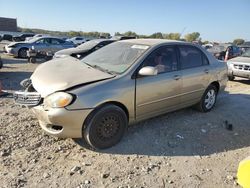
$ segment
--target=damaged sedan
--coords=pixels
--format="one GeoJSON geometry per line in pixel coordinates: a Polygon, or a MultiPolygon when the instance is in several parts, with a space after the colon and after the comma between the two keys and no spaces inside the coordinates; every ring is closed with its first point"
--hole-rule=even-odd
{"type": "Polygon", "coordinates": [[[26,90],[14,93],[14,98],[17,103],[28,106],[35,114],[43,130],[49,134],[60,137],[77,138],[83,138],[92,147],[98,149],[102,149],[110,147],[118,143],[124,135],[128,125],[175,110],[195,105],[197,109],[203,112],[209,112],[215,105],[218,93],[225,88],[227,80],[227,71],[226,64],[218,61],[208,52],[204,49],[193,44],[184,42],[159,39],[133,39],[115,42],[100,49],[80,60],[70,57],[54,59],[38,66],[31,78],[23,81],[22,84],[26,90]]]}

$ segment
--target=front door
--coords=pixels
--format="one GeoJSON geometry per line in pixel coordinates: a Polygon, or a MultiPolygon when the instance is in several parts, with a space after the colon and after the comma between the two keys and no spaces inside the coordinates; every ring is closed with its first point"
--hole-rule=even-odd
{"type": "Polygon", "coordinates": [[[148,118],[176,109],[180,103],[180,97],[182,82],[181,72],[178,68],[177,63],[177,56],[175,47],[168,46],[164,46],[157,49],[150,54],[144,61],[142,67],[151,66],[155,67],[158,71],[158,74],[153,76],[146,76],[140,77],[139,75],[136,81],[136,119],[139,120],[148,118]]]}

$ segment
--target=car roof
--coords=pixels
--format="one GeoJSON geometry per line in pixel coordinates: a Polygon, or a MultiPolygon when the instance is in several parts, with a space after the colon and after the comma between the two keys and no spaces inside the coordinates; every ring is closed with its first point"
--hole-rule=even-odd
{"type": "Polygon", "coordinates": [[[42,36],[40,37],[35,38],[37,39],[50,38],[58,39],[62,40],[62,39],[58,37],[48,36],[42,36]]]}
{"type": "Polygon", "coordinates": [[[162,44],[169,43],[169,44],[173,43],[174,45],[174,43],[185,44],[192,44],[190,43],[189,43],[181,41],[174,40],[160,39],[129,39],[125,40],[117,41],[119,42],[124,42],[138,44],[152,46],[162,44]]]}

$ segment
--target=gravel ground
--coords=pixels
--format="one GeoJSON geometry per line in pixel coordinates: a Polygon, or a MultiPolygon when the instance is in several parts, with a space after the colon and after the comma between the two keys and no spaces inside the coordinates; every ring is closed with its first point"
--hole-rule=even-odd
{"type": "MultiPolygon", "coordinates": [[[[85,147],[84,143],[70,139],[60,139],[46,135],[39,126],[38,121],[29,109],[16,105],[10,95],[0,98],[0,172],[1,182],[0,187],[110,187],[209,187],[239,187],[236,182],[236,175],[238,164],[241,160],[250,155],[250,127],[249,123],[250,107],[250,80],[238,79],[233,82],[228,82],[226,91],[220,94],[215,109],[206,114],[200,113],[190,108],[171,113],[139,123],[130,127],[126,135],[119,144],[109,149],[101,151],[92,151],[85,147]],[[232,130],[228,130],[226,121],[232,125],[232,130]]],[[[5,66],[0,71],[0,80],[5,90],[12,92],[20,89],[19,82],[23,79],[30,76],[38,64],[28,64],[26,60],[16,59],[0,53],[5,66]]],[[[3,43],[1,43],[0,50],[2,49],[3,43]]]]}

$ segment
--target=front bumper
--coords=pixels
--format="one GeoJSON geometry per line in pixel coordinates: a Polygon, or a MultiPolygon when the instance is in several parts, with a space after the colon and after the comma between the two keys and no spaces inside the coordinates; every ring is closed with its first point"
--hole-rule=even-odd
{"type": "Polygon", "coordinates": [[[43,130],[49,134],[54,136],[66,138],[78,138],[82,137],[82,127],[85,120],[92,110],[93,109],[72,110],[68,110],[64,108],[54,108],[46,109],[41,105],[34,107],[32,109],[39,121],[39,123],[43,130]]]}
{"type": "Polygon", "coordinates": [[[234,76],[246,78],[250,79],[250,71],[245,70],[233,69],[229,69],[228,72],[228,76],[234,76]]]}
{"type": "Polygon", "coordinates": [[[17,56],[18,56],[18,52],[13,48],[10,48],[6,46],[5,45],[4,50],[5,52],[10,55],[17,56]]]}

